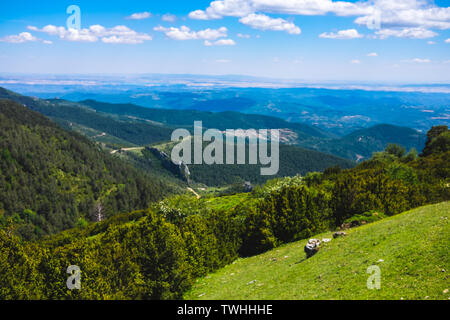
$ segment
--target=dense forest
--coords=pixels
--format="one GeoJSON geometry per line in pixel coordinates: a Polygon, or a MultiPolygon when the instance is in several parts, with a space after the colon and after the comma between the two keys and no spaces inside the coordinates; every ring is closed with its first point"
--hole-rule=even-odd
{"type": "Polygon", "coordinates": [[[159,178],[137,169],[105,153],[97,145],[81,135],[64,130],[40,114],[10,100],[0,100],[0,225],[4,225],[10,217],[18,227],[18,233],[25,238],[29,239],[53,233],[92,221],[103,219],[113,214],[146,208],[153,202],[174,191],[172,187],[159,178]]]}
{"type": "Polygon", "coordinates": [[[261,166],[248,164],[242,165],[216,165],[218,164],[208,165],[204,164],[200,165],[190,165],[189,168],[191,172],[192,179],[198,182],[203,183],[209,186],[220,186],[227,185],[239,182],[248,181],[254,184],[260,184],[276,177],[284,177],[293,176],[298,174],[305,175],[309,172],[322,171],[331,166],[339,166],[344,169],[353,167],[356,164],[352,161],[315,151],[287,145],[280,145],[279,154],[279,172],[274,176],[264,176],[260,174],[260,170],[261,166]]]}
{"type": "Polygon", "coordinates": [[[397,145],[389,145],[385,151],[374,154],[372,158],[351,169],[330,168],[321,173],[311,173],[305,176],[272,180],[248,193],[198,199],[192,196],[174,196],[153,204],[148,210],[116,215],[102,222],[85,225],[33,242],[25,242],[17,236],[16,224],[10,218],[0,232],[0,299],[178,299],[192,285],[196,278],[232,262],[237,258],[258,254],[285,243],[309,237],[326,230],[333,230],[346,223],[358,223],[362,218],[369,222],[426,204],[450,200],[450,132],[446,126],[432,128],[428,133],[426,147],[419,156],[414,150],[409,152],[397,145]],[[71,265],[78,265],[82,271],[82,290],[68,290],[66,286],[66,268],[71,265]]]}

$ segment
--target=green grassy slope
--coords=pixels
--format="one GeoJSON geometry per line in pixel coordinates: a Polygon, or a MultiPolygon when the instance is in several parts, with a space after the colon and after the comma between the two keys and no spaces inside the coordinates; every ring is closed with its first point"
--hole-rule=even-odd
{"type": "MultiPolygon", "coordinates": [[[[450,257],[449,253],[450,241],[450,201],[416,209],[372,224],[349,230],[347,237],[335,239],[328,243],[314,256],[306,261],[303,250],[306,240],[301,241],[280,247],[264,254],[245,259],[241,259],[215,273],[197,281],[193,289],[185,295],[186,299],[363,299],[450,299],[450,292],[444,290],[449,288],[450,257]],[[366,269],[372,265],[378,265],[381,271],[381,288],[377,290],[369,290],[366,283],[369,276],[366,269]]],[[[317,238],[332,238],[330,233],[317,236],[317,238]]]]}

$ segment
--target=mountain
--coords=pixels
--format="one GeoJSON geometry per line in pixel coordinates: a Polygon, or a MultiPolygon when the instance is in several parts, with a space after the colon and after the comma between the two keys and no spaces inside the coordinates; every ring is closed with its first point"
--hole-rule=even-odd
{"type": "Polygon", "coordinates": [[[246,114],[230,111],[213,113],[193,110],[174,110],[146,108],[130,104],[116,104],[104,103],[92,100],[85,100],[80,103],[101,112],[126,116],[131,116],[154,121],[168,125],[191,128],[195,121],[203,121],[203,126],[207,128],[216,128],[220,130],[239,128],[245,129],[254,128],[280,129],[285,128],[292,133],[287,139],[289,144],[295,144],[305,148],[314,150],[344,158],[354,160],[369,159],[374,152],[382,151],[390,143],[399,144],[407,149],[416,148],[418,152],[423,149],[426,139],[425,135],[413,129],[392,125],[384,124],[376,125],[372,127],[358,130],[343,137],[339,138],[328,132],[308,125],[286,121],[276,117],[252,114],[246,114]]]}
{"type": "Polygon", "coordinates": [[[308,172],[321,172],[328,168],[338,166],[343,169],[351,168],[355,166],[355,162],[320,152],[288,145],[280,145],[279,156],[279,170],[277,174],[273,176],[262,176],[260,173],[261,166],[257,165],[204,165],[189,165],[192,180],[211,186],[222,186],[244,181],[248,181],[254,184],[261,184],[270,179],[284,177],[299,175],[305,176],[308,172]]]}
{"type": "Polygon", "coordinates": [[[339,139],[324,140],[305,141],[300,145],[327,153],[336,155],[348,159],[361,160],[370,158],[374,152],[384,150],[388,144],[397,144],[402,146],[408,150],[414,148],[419,152],[423,149],[427,138],[426,135],[419,132],[413,129],[405,127],[401,127],[387,124],[381,124],[369,128],[358,130],[339,139]]]}
{"type": "MultiPolygon", "coordinates": [[[[153,175],[134,168],[104,152],[96,144],[77,133],[66,131],[40,114],[10,100],[0,100],[0,224],[5,223],[10,217],[19,227],[19,231],[26,239],[57,232],[91,220],[99,220],[119,212],[128,212],[132,210],[145,208],[163,196],[172,193],[174,189],[153,175]]],[[[18,98],[24,102],[30,103],[30,99],[18,98]]]]}
{"type": "MultiPolygon", "coordinates": [[[[304,247],[308,240],[298,241],[250,258],[242,259],[196,282],[192,290],[183,297],[189,300],[203,299],[210,300],[262,300],[281,299],[291,300],[386,299],[390,300],[431,299],[448,299],[448,294],[444,291],[449,287],[445,269],[449,265],[448,242],[449,226],[446,219],[450,219],[450,201],[438,204],[422,207],[381,221],[347,231],[347,236],[332,240],[310,259],[305,259],[304,247]],[[368,273],[370,266],[373,270],[378,267],[381,271],[381,290],[369,290],[366,284],[373,271],[368,273]],[[432,250],[427,246],[432,242],[432,250]]],[[[331,232],[314,236],[319,239],[332,238],[331,232]]]]}
{"type": "Polygon", "coordinates": [[[232,129],[280,129],[285,128],[290,129],[298,134],[300,140],[312,137],[323,138],[334,137],[325,131],[305,124],[288,122],[279,118],[271,116],[252,114],[246,114],[232,111],[220,112],[213,112],[192,110],[159,109],[142,107],[132,104],[115,104],[99,102],[94,100],[86,100],[79,103],[101,112],[126,116],[131,116],[154,121],[177,127],[193,127],[194,121],[202,121],[205,128],[213,128],[221,130],[232,129]]]}
{"type": "Polygon", "coordinates": [[[403,146],[407,149],[415,148],[420,152],[423,148],[426,139],[425,135],[413,129],[398,126],[383,124],[355,131],[343,137],[338,137],[333,134],[309,125],[286,121],[277,117],[253,114],[246,114],[232,111],[218,112],[212,112],[193,110],[185,110],[148,108],[130,104],[118,104],[106,103],[93,100],[85,100],[78,103],[56,99],[45,100],[22,96],[8,90],[0,88],[0,98],[7,98],[18,102],[51,118],[66,128],[77,131],[84,134],[98,142],[103,142],[112,147],[127,147],[147,145],[152,143],[170,140],[171,132],[176,128],[183,128],[192,129],[194,121],[203,121],[203,128],[216,128],[220,130],[233,129],[283,129],[281,133],[282,142],[353,160],[360,160],[370,158],[373,152],[383,151],[388,143],[395,143],[403,146]]]}
{"type": "MultiPolygon", "coordinates": [[[[0,89],[0,97],[8,97],[49,117],[67,129],[78,131],[98,142],[105,142],[113,148],[132,147],[138,145],[147,145],[169,140],[172,131],[176,127],[192,128],[194,121],[202,121],[205,128],[218,128],[222,130],[230,128],[289,128],[284,131],[285,136],[291,134],[291,143],[300,139],[324,139],[330,136],[310,126],[294,123],[290,123],[274,117],[255,115],[248,115],[235,112],[216,113],[184,110],[166,110],[145,108],[128,104],[111,104],[94,101],[85,101],[78,103],[56,99],[46,100],[22,96],[4,89],[0,89]]],[[[312,171],[322,171],[331,166],[352,167],[355,163],[338,157],[311,150],[282,144],[280,152],[280,170],[277,177],[281,177],[299,174],[303,175],[312,171]]],[[[261,176],[259,166],[247,165],[222,166],[218,165],[193,165],[188,167],[192,170],[191,180],[211,186],[220,186],[246,180],[256,183],[263,183],[272,176],[261,176]]],[[[164,164],[150,154],[138,152],[121,152],[116,155],[129,162],[139,168],[156,173],[160,176],[173,181],[174,173],[164,168],[164,164]]]]}
{"type": "MultiPolygon", "coordinates": [[[[135,121],[131,119],[122,119],[97,112],[82,105],[67,101],[55,99],[51,100],[44,100],[20,95],[0,87],[0,99],[9,99],[17,102],[52,119],[68,129],[77,128],[81,125],[83,134],[88,129],[94,130],[94,136],[106,137],[107,142],[115,142],[119,139],[118,144],[133,145],[138,145],[149,144],[160,141],[169,140],[171,135],[172,129],[146,121],[135,121]],[[111,137],[115,139],[108,139],[111,137]]],[[[96,141],[102,141],[100,138],[96,141]]]]}

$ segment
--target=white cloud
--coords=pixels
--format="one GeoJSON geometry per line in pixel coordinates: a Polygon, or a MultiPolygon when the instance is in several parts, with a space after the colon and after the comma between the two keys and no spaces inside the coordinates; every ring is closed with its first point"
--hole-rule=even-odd
{"type": "Polygon", "coordinates": [[[362,62],[360,60],[354,59],[355,60],[351,60],[350,63],[355,64],[359,64],[362,62]]]}
{"type": "Polygon", "coordinates": [[[251,38],[251,36],[247,34],[243,34],[239,33],[238,32],[237,37],[247,39],[251,38]]]}
{"type": "Polygon", "coordinates": [[[209,7],[205,10],[197,10],[190,13],[189,16],[192,19],[204,20],[219,19],[225,16],[242,17],[254,12],[252,1],[240,0],[225,0],[221,1],[215,1],[211,2],[209,7]]]}
{"type": "Polygon", "coordinates": [[[34,26],[28,26],[29,31],[30,30],[41,32],[54,36],[58,36],[61,40],[77,42],[96,42],[100,39],[105,43],[139,44],[153,39],[150,35],[143,33],[139,33],[125,26],[121,25],[110,28],[106,28],[100,25],[93,25],[88,28],[79,30],[70,28],[69,30],[64,27],[59,27],[52,25],[48,25],[40,29],[34,26]]]}
{"type": "Polygon", "coordinates": [[[378,54],[375,52],[371,52],[373,53],[368,53],[367,56],[370,57],[378,57],[378,54]]]}
{"type": "Polygon", "coordinates": [[[225,59],[219,59],[215,61],[218,63],[229,63],[232,61],[225,59]]]}
{"type": "Polygon", "coordinates": [[[23,32],[17,35],[11,35],[0,38],[0,42],[15,43],[34,42],[39,41],[41,40],[37,38],[32,35],[31,33],[27,32],[23,32]]]}
{"type": "Polygon", "coordinates": [[[127,17],[126,18],[126,19],[133,20],[141,20],[150,18],[153,15],[149,12],[142,12],[138,13],[135,13],[127,17]]]}
{"type": "Polygon", "coordinates": [[[244,17],[239,20],[241,23],[249,26],[255,29],[266,30],[280,31],[284,31],[290,34],[300,34],[302,30],[293,23],[280,18],[275,19],[263,14],[251,14],[244,17]]]}
{"type": "Polygon", "coordinates": [[[427,44],[432,45],[436,44],[436,42],[434,41],[428,41],[427,44]]]}
{"type": "Polygon", "coordinates": [[[450,43],[450,38],[448,39],[447,40],[446,38],[445,43],[450,43]]]}
{"type": "Polygon", "coordinates": [[[170,13],[166,14],[165,14],[161,17],[162,21],[169,22],[175,22],[176,20],[176,16],[172,14],[168,14],[170,13]]]}
{"type": "Polygon", "coordinates": [[[419,64],[425,63],[429,63],[432,61],[429,59],[423,59],[419,58],[415,58],[413,59],[407,60],[403,60],[404,62],[415,63],[421,63],[419,64]]]}
{"type": "Polygon", "coordinates": [[[152,40],[152,37],[148,35],[144,34],[140,35],[130,36],[116,36],[116,35],[108,37],[104,37],[102,38],[102,42],[106,43],[117,44],[138,44],[142,43],[146,41],[152,40]]]}
{"type": "Polygon", "coordinates": [[[385,39],[391,37],[405,38],[420,39],[432,38],[438,35],[436,32],[427,29],[421,28],[405,28],[401,29],[382,29],[378,31],[375,32],[379,39],[385,39]]]}
{"type": "MultiPolygon", "coordinates": [[[[450,29],[450,8],[439,7],[434,4],[434,1],[426,0],[376,0],[372,9],[380,11],[379,12],[380,21],[384,28],[399,27],[420,27],[425,28],[450,29]]],[[[373,18],[373,14],[369,14],[358,18],[354,21],[358,24],[365,25],[373,18]]]]}
{"type": "Polygon", "coordinates": [[[341,16],[361,15],[370,13],[370,8],[368,4],[360,3],[354,3],[341,1],[323,0],[220,0],[211,2],[209,7],[205,10],[196,10],[190,13],[189,17],[193,19],[209,20],[212,19],[219,19],[226,16],[243,17],[256,12],[287,14],[300,15],[323,15],[329,13],[334,13],[341,16]]]}
{"type": "Polygon", "coordinates": [[[362,0],[353,2],[347,1],[319,0],[217,0],[211,2],[209,6],[203,10],[196,10],[188,14],[190,18],[203,20],[218,19],[231,16],[241,18],[254,14],[278,14],[301,15],[311,16],[318,15],[334,14],[338,16],[350,16],[355,17],[355,23],[362,26],[366,26],[372,28],[374,19],[378,19],[382,27],[386,29],[407,28],[438,29],[445,30],[450,28],[450,7],[441,7],[435,4],[434,0],[362,0]]]}
{"type": "Polygon", "coordinates": [[[350,39],[363,38],[364,36],[360,34],[359,33],[356,29],[349,29],[347,30],[343,30],[339,31],[336,33],[330,32],[332,33],[326,33],[326,32],[319,35],[320,38],[339,39],[350,39]]]}
{"type": "Polygon", "coordinates": [[[236,45],[235,41],[231,39],[222,39],[212,42],[205,40],[204,45],[207,46],[232,46],[236,45]]]}
{"type": "Polygon", "coordinates": [[[188,26],[183,26],[179,28],[173,27],[167,28],[160,26],[154,28],[155,32],[156,31],[164,32],[166,36],[172,39],[177,40],[218,40],[216,39],[227,37],[227,28],[223,27],[216,29],[208,29],[197,31],[192,31],[188,26]]]}

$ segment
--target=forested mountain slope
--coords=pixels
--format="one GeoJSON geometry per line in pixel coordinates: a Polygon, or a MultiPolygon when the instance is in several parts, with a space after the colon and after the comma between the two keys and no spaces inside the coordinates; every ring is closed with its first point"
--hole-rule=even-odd
{"type": "Polygon", "coordinates": [[[324,138],[333,136],[325,131],[305,124],[288,122],[282,119],[272,116],[252,114],[247,114],[229,111],[225,112],[212,112],[193,110],[179,110],[165,109],[147,108],[131,104],[115,104],[99,102],[94,100],[87,100],[79,102],[98,111],[113,114],[132,116],[155,121],[170,125],[182,127],[192,127],[195,121],[202,121],[205,128],[213,128],[221,130],[232,129],[280,129],[285,128],[290,129],[298,134],[300,140],[312,137],[324,138]]]}
{"type": "Polygon", "coordinates": [[[173,191],[158,178],[133,168],[99,149],[97,145],[81,135],[64,130],[40,114],[10,100],[0,100],[0,222],[4,222],[11,217],[20,227],[20,233],[27,238],[52,233],[72,227],[79,223],[83,224],[87,220],[98,220],[119,212],[125,212],[148,207],[150,203],[173,191]]]}
{"type": "Polygon", "coordinates": [[[315,140],[310,142],[306,141],[302,145],[327,153],[337,155],[348,159],[361,160],[365,160],[370,158],[374,152],[381,151],[389,144],[398,144],[409,150],[413,148],[420,152],[424,147],[426,139],[426,135],[410,128],[397,126],[386,124],[380,124],[369,128],[358,130],[339,139],[323,140],[315,140]]]}
{"type": "Polygon", "coordinates": [[[0,98],[13,100],[31,109],[51,118],[55,121],[70,129],[74,124],[78,124],[122,140],[127,143],[138,145],[149,144],[160,141],[169,140],[173,129],[163,126],[148,122],[140,121],[139,122],[126,119],[114,118],[105,114],[99,113],[82,105],[68,101],[60,100],[44,100],[20,95],[0,87],[0,98]]]}

